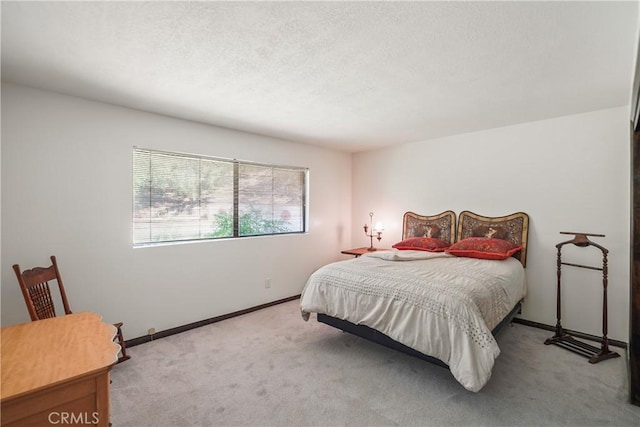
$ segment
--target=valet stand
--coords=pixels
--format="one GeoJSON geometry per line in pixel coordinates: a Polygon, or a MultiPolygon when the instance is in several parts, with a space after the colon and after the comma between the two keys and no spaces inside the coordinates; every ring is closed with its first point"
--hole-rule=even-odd
{"type": "Polygon", "coordinates": [[[619,354],[610,350],[608,345],[607,330],[607,289],[608,281],[607,276],[608,272],[607,261],[608,250],[602,246],[589,240],[588,236],[599,237],[605,237],[605,235],[599,234],[576,233],[570,232],[560,232],[560,234],[565,234],[574,235],[573,239],[560,243],[556,245],[557,251],[557,323],[555,327],[555,335],[544,342],[545,345],[554,344],[581,355],[589,358],[589,363],[594,364],[604,360],[619,357],[619,354]],[[603,334],[601,348],[599,348],[577,340],[573,337],[564,331],[561,325],[561,265],[565,265],[593,270],[602,271],[603,275],[603,307],[602,324],[603,334]],[[562,262],[561,257],[561,252],[563,245],[572,244],[579,247],[584,247],[593,246],[602,251],[603,257],[603,261],[602,268],[571,263],[562,262]]]}

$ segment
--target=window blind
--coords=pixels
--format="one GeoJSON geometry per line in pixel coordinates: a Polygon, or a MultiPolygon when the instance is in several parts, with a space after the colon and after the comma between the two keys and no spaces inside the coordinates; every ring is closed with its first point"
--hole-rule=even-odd
{"type": "Polygon", "coordinates": [[[213,158],[208,157],[134,148],[133,157],[133,246],[157,243],[302,232],[306,232],[306,188],[308,170],[304,168],[287,167],[213,158]]]}

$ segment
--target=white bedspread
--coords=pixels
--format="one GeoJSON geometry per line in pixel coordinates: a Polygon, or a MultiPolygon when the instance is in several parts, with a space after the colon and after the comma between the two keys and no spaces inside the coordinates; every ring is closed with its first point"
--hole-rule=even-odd
{"type": "Polygon", "coordinates": [[[417,251],[393,251],[377,252],[346,261],[337,262],[322,267],[310,276],[302,292],[301,307],[303,316],[307,321],[310,313],[321,313],[373,328],[410,347],[447,363],[454,377],[468,390],[479,391],[490,378],[495,359],[500,351],[491,331],[526,294],[524,269],[518,260],[512,258],[502,261],[495,261],[456,257],[448,254],[417,251]]]}

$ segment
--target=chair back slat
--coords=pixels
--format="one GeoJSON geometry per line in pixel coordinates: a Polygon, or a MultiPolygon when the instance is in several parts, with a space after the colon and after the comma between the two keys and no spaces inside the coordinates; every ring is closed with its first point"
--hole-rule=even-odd
{"type": "Polygon", "coordinates": [[[26,270],[21,273],[24,283],[27,288],[47,282],[53,280],[57,279],[55,270],[53,265],[47,268],[41,267],[37,267],[30,269],[26,270]]]}
{"type": "Polygon", "coordinates": [[[35,308],[38,319],[52,318],[56,316],[55,307],[48,282],[45,282],[34,285],[28,289],[31,299],[35,308]]]}

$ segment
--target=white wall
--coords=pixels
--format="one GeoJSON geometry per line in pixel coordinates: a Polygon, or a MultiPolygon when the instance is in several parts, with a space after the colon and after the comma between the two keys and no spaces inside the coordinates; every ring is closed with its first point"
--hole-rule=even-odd
{"type": "MultiPolygon", "coordinates": [[[[388,247],[400,239],[403,213],[407,210],[422,214],[434,214],[450,209],[458,213],[465,209],[487,216],[498,216],[523,211],[530,215],[529,249],[527,263],[528,296],[525,301],[522,318],[555,326],[556,319],[556,244],[572,237],[560,235],[560,231],[593,232],[607,235],[594,240],[609,249],[609,338],[628,341],[629,315],[630,190],[630,146],[629,107],[623,107],[450,137],[355,154],[353,158],[353,246],[367,243],[356,229],[367,221],[369,211],[374,211],[376,220],[384,222],[386,230],[380,245],[388,247]]],[[[563,271],[563,327],[601,336],[602,280],[601,272],[565,267],[563,271]]],[[[564,260],[601,266],[601,253],[595,248],[581,249],[571,246],[563,250],[564,260]]]]}
{"type": "Polygon", "coordinates": [[[49,255],[57,256],[73,311],[89,310],[102,314],[107,322],[124,321],[126,338],[142,336],[153,326],[158,331],[299,294],[307,278],[317,267],[340,258],[339,251],[350,243],[351,154],[186,121],[10,84],[2,83],[2,229],[1,268],[2,326],[30,320],[11,266],[16,262],[23,268],[49,265],[49,255]],[[134,145],[142,147],[310,168],[310,229],[308,234],[261,237],[132,249],[132,149],[134,145]],[[264,280],[271,277],[271,289],[265,289],[264,280]]]}
{"type": "MultiPolygon", "coordinates": [[[[609,337],[628,340],[630,195],[629,108],[618,108],[387,148],[353,155],[190,122],[5,83],[2,87],[2,202],[1,289],[3,326],[29,320],[11,265],[47,265],[49,254],[57,255],[74,311],[89,310],[101,313],[107,321],[124,321],[127,338],[145,335],[149,327],[162,330],[298,294],[309,274],[319,266],[340,258],[340,249],[369,245],[361,229],[371,210],[386,229],[380,246],[388,247],[400,239],[402,214],[408,210],[424,214],[467,210],[486,215],[502,215],[522,210],[531,216],[527,273],[529,289],[522,318],[555,325],[555,244],[565,239],[558,231],[580,231],[606,234],[606,238],[596,240],[609,249],[609,337]],[[136,146],[306,167],[310,167],[310,233],[133,249],[131,245],[131,150],[136,146]],[[264,278],[272,278],[272,288],[264,289],[264,278]]],[[[563,326],[600,336],[601,332],[601,279],[598,272],[564,268],[563,326]]],[[[569,247],[563,255],[577,262],[600,264],[598,251],[569,247]]]]}

